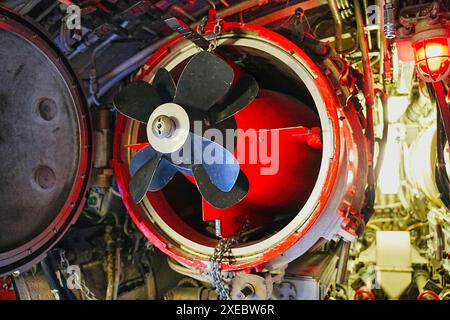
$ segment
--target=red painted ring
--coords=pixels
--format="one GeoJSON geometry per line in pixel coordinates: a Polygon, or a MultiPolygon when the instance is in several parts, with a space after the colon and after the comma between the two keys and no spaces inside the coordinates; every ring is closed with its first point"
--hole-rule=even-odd
{"type": "MultiPolygon", "coordinates": [[[[335,137],[333,155],[328,170],[327,179],[323,188],[318,204],[309,219],[301,228],[284,239],[279,245],[275,246],[263,253],[260,259],[248,262],[236,262],[232,264],[224,261],[220,267],[224,270],[237,270],[255,268],[278,256],[287,250],[304,236],[314,224],[327,204],[336,181],[339,167],[341,145],[340,136],[340,128],[337,111],[339,106],[334,90],[330,87],[330,83],[322,71],[309,57],[303,50],[286,38],[272,31],[258,26],[226,22],[223,27],[223,33],[233,30],[244,29],[270,41],[292,54],[297,54],[317,77],[314,81],[323,99],[327,102],[326,106],[328,115],[332,122],[335,137]]],[[[130,177],[128,167],[122,153],[123,146],[130,143],[124,135],[132,121],[120,114],[117,120],[114,139],[113,161],[117,182],[125,205],[132,219],[147,239],[167,255],[181,263],[202,270],[206,269],[207,261],[204,257],[198,256],[191,252],[183,251],[175,245],[169,237],[161,234],[159,227],[150,221],[147,214],[140,205],[136,205],[133,201],[128,186],[130,177]]],[[[171,40],[152,55],[138,74],[137,79],[142,79],[153,69],[157,66],[159,61],[168,53],[173,45],[186,40],[179,36],[171,40]]]]}

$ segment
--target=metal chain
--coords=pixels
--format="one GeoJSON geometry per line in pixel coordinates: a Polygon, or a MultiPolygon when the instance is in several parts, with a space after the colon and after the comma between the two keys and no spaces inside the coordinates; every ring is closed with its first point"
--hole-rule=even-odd
{"type": "Polygon", "coordinates": [[[201,36],[204,32],[204,29],[208,20],[208,17],[206,16],[204,16],[201,20],[197,29],[197,31],[201,36]]]}
{"type": "Polygon", "coordinates": [[[82,279],[80,279],[79,275],[75,273],[73,273],[72,276],[73,276],[75,280],[74,281],[77,286],[79,286],[80,290],[87,300],[97,300],[97,299],[94,293],[90,290],[82,279]]]}
{"type": "Polygon", "coordinates": [[[221,269],[221,263],[225,258],[230,261],[232,260],[232,253],[231,249],[242,241],[242,236],[244,231],[247,230],[249,224],[247,220],[241,229],[235,236],[228,238],[222,238],[218,243],[214,250],[214,252],[210,259],[211,265],[209,273],[212,278],[215,289],[218,295],[219,300],[231,300],[230,290],[231,292],[229,281],[225,281],[225,277],[221,269]]]}
{"type": "Polygon", "coordinates": [[[64,271],[67,270],[67,269],[69,266],[70,265],[68,260],[65,256],[65,251],[63,250],[59,250],[59,254],[60,258],[59,268],[64,271]]]}
{"type": "Polygon", "coordinates": [[[217,38],[221,33],[222,31],[221,18],[218,17],[216,21],[216,23],[213,29],[213,38],[210,43],[210,45],[208,49],[208,52],[212,52],[216,49],[218,44],[218,40],[217,38]]]}
{"type": "Polygon", "coordinates": [[[87,286],[84,281],[80,278],[80,274],[79,274],[73,270],[70,273],[68,270],[70,266],[70,264],[68,260],[65,256],[65,252],[64,250],[60,250],[60,259],[59,268],[62,272],[64,276],[66,279],[70,277],[73,281],[76,286],[86,298],[88,300],[97,300],[96,296],[95,295],[87,286]]]}

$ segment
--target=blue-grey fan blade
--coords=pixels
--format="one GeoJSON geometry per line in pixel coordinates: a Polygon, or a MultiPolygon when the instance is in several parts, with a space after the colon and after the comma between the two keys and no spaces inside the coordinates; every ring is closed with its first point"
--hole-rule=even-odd
{"type": "MultiPolygon", "coordinates": [[[[165,187],[171,180],[174,176],[177,171],[177,168],[167,160],[164,158],[162,158],[156,171],[147,190],[153,192],[158,191],[165,187]]],[[[133,177],[137,171],[147,162],[151,160],[157,153],[151,146],[148,146],[139,151],[132,159],[130,165],[130,173],[133,177]]]]}

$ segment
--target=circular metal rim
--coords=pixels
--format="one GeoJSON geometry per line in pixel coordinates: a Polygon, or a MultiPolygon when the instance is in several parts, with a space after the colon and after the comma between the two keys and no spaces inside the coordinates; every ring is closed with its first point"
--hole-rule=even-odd
{"type": "Polygon", "coordinates": [[[58,242],[68,229],[77,219],[86,200],[84,196],[90,181],[92,166],[92,137],[91,125],[88,113],[88,109],[85,97],[76,75],[68,62],[55,45],[50,41],[48,36],[37,26],[6,8],[0,6],[0,28],[16,34],[35,47],[48,57],[60,73],[62,78],[66,80],[67,88],[72,97],[78,119],[80,138],[80,155],[78,161],[77,176],[65,204],[51,224],[38,236],[17,248],[0,254],[0,275],[27,269],[44,258],[45,254],[58,242]]]}
{"type": "MultiPolygon", "coordinates": [[[[331,151],[323,155],[321,173],[325,179],[321,187],[317,182],[313,190],[319,190],[319,201],[314,201],[307,219],[299,228],[296,222],[292,222],[281,231],[290,229],[284,237],[279,235],[280,241],[267,248],[261,248],[262,241],[256,244],[237,248],[232,250],[235,261],[231,264],[227,262],[222,262],[222,269],[227,270],[242,269],[259,265],[275,257],[286,250],[299,240],[312,226],[315,222],[327,203],[336,180],[340,155],[340,131],[337,114],[338,103],[335,98],[328,82],[317,65],[297,46],[287,39],[276,33],[261,27],[236,23],[227,23],[224,32],[234,29],[238,31],[239,38],[243,33],[257,41],[264,41],[283,52],[286,58],[297,59],[295,65],[302,70],[303,74],[309,75],[309,88],[313,87],[318,89],[316,96],[318,104],[323,106],[321,121],[323,127],[329,129],[324,140],[324,149],[331,151]],[[323,164],[327,164],[325,170],[323,164]]],[[[147,238],[168,255],[187,265],[202,269],[208,266],[207,260],[213,251],[213,247],[199,245],[200,252],[188,246],[193,242],[183,237],[175,236],[182,241],[174,241],[174,233],[170,233],[170,239],[165,235],[161,235],[162,227],[157,222],[158,218],[147,199],[143,201],[142,206],[138,206],[131,202],[126,181],[127,174],[120,158],[120,143],[126,119],[119,118],[122,128],[116,132],[115,146],[116,166],[117,179],[127,208],[134,221],[147,238]]],[[[137,78],[149,81],[155,75],[151,72],[163,66],[170,70],[186,58],[201,50],[181,37],[177,37],[156,52],[139,72],[137,78]],[[165,56],[177,51],[177,56],[168,63],[164,62],[165,56]]],[[[236,43],[236,39],[221,36],[218,40],[220,44],[236,43]]],[[[132,143],[133,137],[127,137],[132,140],[127,142],[132,143]]],[[[314,198],[312,193],[309,199],[314,198]]]]}

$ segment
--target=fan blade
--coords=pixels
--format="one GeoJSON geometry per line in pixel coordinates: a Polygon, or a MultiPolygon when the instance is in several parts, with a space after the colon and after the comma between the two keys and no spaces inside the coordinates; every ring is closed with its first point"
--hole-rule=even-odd
{"type": "MultiPolygon", "coordinates": [[[[162,158],[151,181],[150,185],[147,190],[153,192],[158,191],[165,187],[172,179],[177,171],[177,168],[171,164],[168,160],[162,158]]],[[[148,146],[137,153],[132,159],[130,165],[130,173],[133,177],[137,171],[147,162],[151,160],[157,153],[152,147],[148,146]]]]}
{"type": "Polygon", "coordinates": [[[228,192],[224,192],[219,189],[211,182],[210,178],[203,165],[198,164],[194,164],[192,167],[193,174],[199,190],[203,198],[209,203],[213,206],[220,209],[225,209],[234,205],[238,203],[247,195],[249,188],[249,183],[247,178],[241,170],[239,173],[239,175],[232,189],[228,192]]]}
{"type": "Polygon", "coordinates": [[[193,164],[202,164],[211,181],[220,191],[229,192],[233,187],[238,177],[240,170],[239,164],[232,153],[219,144],[195,134],[191,134],[191,149],[193,156],[193,164]]]}
{"type": "Polygon", "coordinates": [[[231,86],[234,76],[233,70],[225,61],[211,53],[204,51],[194,55],[186,66],[180,77],[175,95],[174,102],[186,108],[195,108],[205,112],[209,109],[227,94],[231,86]]]}
{"type": "Polygon", "coordinates": [[[230,91],[227,96],[224,103],[222,104],[226,106],[226,108],[214,114],[211,114],[212,121],[215,123],[219,123],[231,117],[247,106],[249,104],[255,99],[259,91],[259,86],[255,78],[249,75],[245,75],[239,79],[230,91]]]}
{"type": "Polygon", "coordinates": [[[176,87],[175,83],[171,75],[166,69],[162,68],[160,68],[157,72],[154,79],[153,84],[156,90],[159,94],[159,95],[165,103],[172,102],[174,98],[176,87]]]}
{"type": "Polygon", "coordinates": [[[131,178],[130,187],[130,191],[133,199],[135,203],[139,203],[144,197],[147,191],[151,184],[153,178],[160,162],[162,158],[162,153],[156,153],[151,159],[141,166],[131,178]]]}
{"type": "Polygon", "coordinates": [[[141,80],[132,82],[128,85],[115,96],[113,100],[114,106],[122,113],[128,117],[146,123],[154,110],[163,103],[163,101],[154,87],[150,84],[141,80]]]}
{"type": "Polygon", "coordinates": [[[175,164],[172,162],[170,162],[172,166],[174,166],[177,170],[177,171],[186,176],[192,176],[192,172],[191,167],[190,165],[179,164],[175,164]]]}

